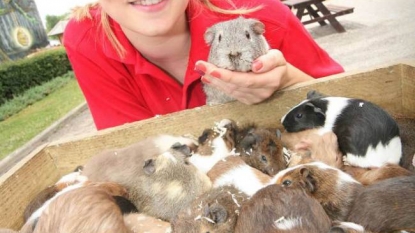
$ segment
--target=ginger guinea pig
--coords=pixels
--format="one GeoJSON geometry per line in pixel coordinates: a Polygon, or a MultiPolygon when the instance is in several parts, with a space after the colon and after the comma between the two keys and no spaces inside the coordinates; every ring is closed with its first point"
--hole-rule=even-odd
{"type": "MultiPolygon", "coordinates": [[[[249,19],[242,17],[238,17],[238,18],[218,23],[208,28],[204,35],[205,42],[211,47],[207,61],[215,65],[220,68],[224,68],[234,71],[246,72],[250,71],[254,60],[268,52],[269,46],[263,34],[265,31],[265,25],[257,19],[249,19]]],[[[210,105],[225,103],[235,99],[220,91],[206,84],[205,83],[204,88],[207,99],[207,104],[210,105]]]]}
{"type": "Polygon", "coordinates": [[[321,162],[313,162],[311,163],[303,164],[292,167],[279,172],[277,175],[272,178],[271,184],[277,184],[289,188],[295,187],[305,190],[310,196],[314,198],[322,205],[329,217],[333,220],[343,221],[346,219],[356,197],[363,187],[363,185],[341,170],[327,165],[321,162]]]}
{"type": "Polygon", "coordinates": [[[329,131],[333,131],[338,138],[339,149],[346,157],[346,162],[351,165],[363,167],[378,167],[388,163],[399,164],[402,153],[402,148],[398,125],[396,122],[388,113],[378,106],[366,100],[341,97],[318,97],[305,100],[300,103],[289,111],[281,120],[284,127],[288,132],[296,132],[308,129],[316,128],[320,128],[322,133],[329,131]]]}

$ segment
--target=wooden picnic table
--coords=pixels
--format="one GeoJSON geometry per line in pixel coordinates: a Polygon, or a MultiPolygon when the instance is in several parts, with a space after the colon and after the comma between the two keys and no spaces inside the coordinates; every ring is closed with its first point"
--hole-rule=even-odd
{"type": "Polygon", "coordinates": [[[325,0],[283,0],[283,3],[291,9],[295,9],[297,18],[305,25],[312,23],[317,22],[321,25],[327,25],[326,20],[339,32],[345,32],[344,28],[339,22],[336,17],[347,14],[353,13],[354,9],[353,7],[347,7],[335,5],[330,5],[322,3],[325,0]],[[307,15],[311,18],[309,19],[305,19],[302,17],[307,15]]]}

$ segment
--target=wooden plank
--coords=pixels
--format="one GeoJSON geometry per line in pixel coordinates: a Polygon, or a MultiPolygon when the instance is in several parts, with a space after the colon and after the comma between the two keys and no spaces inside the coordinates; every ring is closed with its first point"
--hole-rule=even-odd
{"type": "Polygon", "coordinates": [[[23,223],[23,212],[25,208],[35,195],[49,185],[57,181],[59,174],[54,164],[54,162],[45,149],[45,144],[34,151],[1,177],[0,178],[0,228],[8,228],[18,230],[23,223]]]}
{"type": "Polygon", "coordinates": [[[412,65],[411,67],[411,62],[402,65],[401,75],[402,77],[402,91],[403,99],[402,97],[403,114],[407,115],[412,114],[414,114],[415,108],[415,70],[412,65]]]}
{"type": "Polygon", "coordinates": [[[354,7],[341,6],[337,5],[328,5],[327,3],[326,8],[331,12],[336,13],[343,12],[345,14],[353,13],[354,11],[354,7]]]}
{"type": "Polygon", "coordinates": [[[268,101],[257,105],[249,106],[236,102],[215,106],[205,106],[190,110],[183,111],[133,123],[118,127],[101,131],[96,134],[88,135],[78,139],[67,141],[58,141],[50,144],[46,149],[53,157],[59,170],[64,174],[72,170],[77,166],[87,161],[90,157],[104,149],[126,146],[148,136],[163,133],[169,133],[177,135],[187,134],[200,135],[203,129],[211,127],[213,123],[225,118],[230,118],[242,123],[254,121],[261,125],[276,126],[280,124],[280,118],[293,106],[305,98],[307,91],[316,89],[328,94],[334,95],[363,98],[374,102],[394,113],[402,112],[402,105],[395,103],[402,98],[401,83],[400,77],[396,75],[400,69],[399,65],[389,67],[377,69],[369,72],[358,73],[351,75],[347,73],[312,81],[278,92],[268,101]]]}

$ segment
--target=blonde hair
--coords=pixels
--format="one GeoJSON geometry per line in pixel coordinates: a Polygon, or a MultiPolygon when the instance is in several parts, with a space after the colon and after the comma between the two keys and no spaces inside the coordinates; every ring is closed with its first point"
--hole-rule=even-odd
{"type": "MultiPolygon", "coordinates": [[[[78,21],[80,21],[86,18],[89,19],[93,19],[90,13],[90,9],[99,9],[101,14],[100,25],[102,29],[119,56],[123,58],[125,56],[126,50],[118,40],[115,35],[110,25],[109,21],[109,17],[107,13],[103,11],[98,2],[90,3],[82,7],[77,7],[72,10],[70,17],[78,21]]],[[[203,5],[209,10],[213,12],[224,14],[232,14],[236,15],[245,14],[251,13],[258,10],[262,8],[262,5],[257,6],[252,8],[236,8],[231,10],[225,9],[220,8],[213,4],[212,4],[210,0],[190,0],[189,5],[192,4],[199,5],[203,5]]],[[[226,0],[229,4],[234,6],[232,0],[226,0]]]]}

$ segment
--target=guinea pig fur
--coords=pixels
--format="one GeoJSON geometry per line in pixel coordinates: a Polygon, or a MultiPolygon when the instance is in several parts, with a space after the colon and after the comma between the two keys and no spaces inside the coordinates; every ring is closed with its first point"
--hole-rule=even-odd
{"type": "Polygon", "coordinates": [[[269,184],[271,177],[252,167],[246,164],[242,158],[238,156],[230,156],[223,160],[219,161],[207,174],[211,180],[214,188],[231,185],[243,192],[250,197],[260,189],[269,184]]]}
{"type": "Polygon", "coordinates": [[[126,191],[122,186],[112,183],[102,183],[81,187],[67,192],[61,195],[52,201],[39,218],[33,233],[57,232],[74,233],[84,232],[95,233],[110,233],[114,232],[127,233],[132,232],[125,226],[122,214],[112,196],[122,196],[126,195],[126,191]]]}
{"type": "Polygon", "coordinates": [[[236,224],[235,233],[282,233],[286,232],[307,233],[315,233],[328,232],[331,225],[331,221],[320,204],[314,199],[310,197],[301,189],[289,188],[285,188],[275,185],[269,185],[260,190],[250,198],[250,200],[243,204],[236,224]]]}
{"type": "Polygon", "coordinates": [[[248,200],[248,196],[231,186],[224,186],[222,187],[214,188],[203,194],[193,202],[191,206],[183,209],[171,220],[173,232],[182,233],[204,233],[208,232],[215,233],[233,233],[239,213],[240,206],[248,200]]]}
{"type": "Polygon", "coordinates": [[[375,232],[366,231],[363,226],[351,222],[347,222],[333,221],[332,226],[329,232],[330,233],[373,233],[375,232]]]}
{"type": "Polygon", "coordinates": [[[244,129],[238,130],[241,131],[237,134],[244,134],[237,138],[241,138],[237,143],[237,151],[242,159],[249,165],[255,168],[268,175],[272,176],[276,174],[287,167],[285,159],[283,155],[283,149],[280,138],[277,136],[281,133],[271,129],[250,125],[249,125],[247,130],[244,129]]]}
{"type": "MultiPolygon", "coordinates": [[[[98,181],[109,181],[116,182],[126,187],[130,195],[130,200],[139,210],[148,215],[168,221],[182,208],[190,204],[193,199],[211,188],[211,182],[207,176],[191,164],[187,163],[186,158],[191,155],[190,149],[186,145],[176,144],[167,151],[153,158],[148,159],[142,164],[128,164],[135,161],[133,157],[138,156],[135,154],[125,154],[118,160],[118,164],[111,163],[104,167],[99,168],[107,172],[101,179],[98,174],[93,177],[98,181]]],[[[84,169],[86,172],[87,165],[84,169]]]]}
{"type": "Polygon", "coordinates": [[[415,175],[415,174],[412,172],[398,165],[394,164],[387,164],[380,167],[368,168],[363,168],[345,165],[340,169],[342,170],[350,175],[355,179],[364,185],[368,185],[373,184],[379,181],[391,178],[402,176],[411,176],[415,175]]]}
{"type": "Polygon", "coordinates": [[[340,151],[338,146],[337,137],[333,132],[327,132],[322,135],[317,134],[317,129],[311,129],[293,133],[287,133],[289,132],[282,133],[282,141],[286,142],[286,144],[295,144],[289,149],[292,151],[290,159],[288,166],[291,167],[297,165],[315,161],[319,161],[325,163],[330,166],[340,168],[344,165],[343,160],[343,155],[340,151]]]}
{"type": "Polygon", "coordinates": [[[168,222],[163,221],[159,219],[146,215],[142,213],[129,213],[131,214],[127,214],[123,215],[125,225],[131,232],[132,233],[143,233],[147,232],[152,233],[170,233],[171,231],[171,224],[168,222]]]}
{"type": "Polygon", "coordinates": [[[11,229],[6,229],[2,228],[4,229],[0,229],[0,233],[20,233],[11,229]]]}
{"type": "MultiPolygon", "coordinates": [[[[78,183],[86,181],[87,179],[86,177],[81,175],[79,170],[68,174],[60,178],[55,184],[45,188],[34,197],[26,207],[24,211],[24,220],[25,222],[31,217],[33,213],[43,205],[46,201],[50,199],[57,193],[61,191],[68,186],[78,183]]],[[[39,216],[37,216],[33,218],[37,218],[39,216]]]]}
{"type": "Polygon", "coordinates": [[[350,176],[339,169],[329,166],[321,162],[311,162],[313,163],[303,164],[288,168],[280,172],[271,179],[271,184],[276,184],[285,187],[294,187],[303,189],[312,197],[316,199],[323,207],[330,218],[334,220],[344,221],[347,217],[349,211],[356,197],[363,187],[364,186],[350,176]]]}
{"type": "MultiPolygon", "coordinates": [[[[208,28],[204,35],[205,42],[210,46],[210,50],[208,58],[208,62],[213,64],[220,68],[224,68],[234,71],[246,72],[250,71],[254,60],[267,53],[269,49],[269,45],[263,35],[265,31],[265,25],[257,19],[249,19],[242,17],[238,17],[238,18],[218,23],[208,28]]],[[[204,90],[207,97],[207,104],[210,105],[228,102],[235,99],[218,90],[208,85],[204,85],[204,90]]]]}
{"type": "Polygon", "coordinates": [[[405,177],[398,177],[384,180],[365,187],[355,199],[355,202],[348,215],[347,221],[361,225],[366,229],[370,231],[377,232],[410,231],[415,231],[415,177],[411,176],[405,177]]]}
{"type": "Polygon", "coordinates": [[[415,164],[413,163],[415,152],[415,115],[403,116],[395,114],[393,116],[396,121],[398,125],[400,130],[400,134],[402,145],[402,157],[400,163],[401,166],[413,172],[415,172],[415,164]]]}
{"type": "Polygon", "coordinates": [[[357,99],[341,97],[320,97],[306,100],[294,107],[283,117],[281,121],[287,132],[296,132],[313,128],[320,128],[322,132],[333,131],[338,138],[338,142],[340,150],[346,157],[346,162],[351,165],[363,167],[378,167],[388,163],[399,164],[402,153],[402,147],[397,123],[388,113],[378,106],[368,101],[357,99]]]}
{"type": "Polygon", "coordinates": [[[198,146],[194,154],[187,159],[188,162],[192,164],[204,173],[207,173],[218,161],[223,159],[235,152],[235,136],[237,128],[236,124],[234,121],[227,119],[223,119],[211,129],[205,129],[202,134],[198,139],[198,146]]]}

